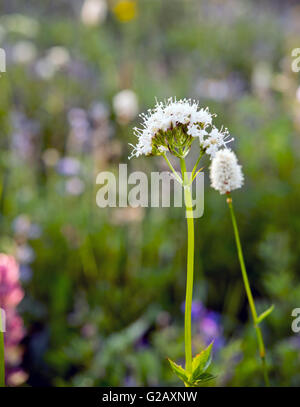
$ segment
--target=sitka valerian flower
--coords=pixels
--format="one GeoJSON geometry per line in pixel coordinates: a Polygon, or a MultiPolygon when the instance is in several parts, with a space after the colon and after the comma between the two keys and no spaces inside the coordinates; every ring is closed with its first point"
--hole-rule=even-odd
{"type": "Polygon", "coordinates": [[[143,155],[161,155],[168,151],[179,158],[184,158],[188,153],[194,140],[198,138],[202,153],[207,153],[210,157],[214,157],[219,148],[224,147],[233,139],[229,135],[227,130],[218,130],[213,124],[213,118],[215,115],[210,113],[208,108],[199,108],[198,102],[190,99],[177,100],[169,97],[166,102],[157,102],[154,109],[149,109],[146,114],[141,114],[142,122],[142,128],[134,128],[138,141],[135,147],[134,145],[131,157],[143,155]]]}
{"type": "Polygon", "coordinates": [[[194,215],[191,190],[193,182],[202,169],[197,169],[203,155],[206,154],[213,158],[219,149],[226,146],[231,140],[227,130],[218,130],[213,124],[213,117],[208,108],[200,108],[198,102],[188,99],[178,100],[170,98],[163,102],[157,102],[154,109],[149,109],[147,113],[142,115],[142,127],[133,129],[138,139],[137,145],[133,147],[131,157],[143,155],[163,156],[175,178],[183,186],[187,223],[187,263],[186,296],[184,307],[185,316],[184,331],[185,355],[185,369],[169,359],[170,365],[175,374],[184,382],[185,386],[194,387],[201,385],[205,381],[210,380],[214,377],[206,371],[210,363],[213,341],[193,358],[192,339],[192,319],[202,314],[201,304],[192,304],[194,269],[194,215]],[[200,148],[199,156],[191,172],[188,172],[185,159],[195,139],[198,139],[200,148]],[[171,162],[167,156],[167,152],[180,159],[181,177],[175,170],[171,162]]]}
{"type": "Polygon", "coordinates": [[[236,189],[240,188],[243,184],[244,179],[241,166],[238,163],[235,153],[228,149],[222,149],[217,152],[213,160],[210,168],[210,172],[211,186],[222,194],[228,193],[236,189]]]}

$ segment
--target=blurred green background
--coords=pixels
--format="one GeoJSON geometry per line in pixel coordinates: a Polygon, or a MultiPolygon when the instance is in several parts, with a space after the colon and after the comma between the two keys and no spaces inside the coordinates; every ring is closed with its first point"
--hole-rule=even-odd
{"type": "MultiPolygon", "coordinates": [[[[236,151],[245,173],[245,186],[233,194],[249,274],[259,311],[274,303],[276,308],[263,325],[272,386],[300,386],[300,337],[291,330],[292,310],[300,306],[299,262],[300,258],[300,166],[300,74],[292,71],[292,49],[300,47],[300,8],[297,1],[278,1],[108,0],[14,1],[2,0],[0,8],[0,47],[6,50],[7,72],[0,76],[0,175],[1,251],[14,254],[20,263],[21,282],[26,295],[18,308],[26,329],[18,362],[25,374],[17,384],[35,386],[140,386],[181,385],[167,365],[166,356],[180,362],[184,359],[182,307],[185,295],[186,259],[186,222],[181,208],[123,208],[101,209],[96,206],[96,176],[99,171],[118,171],[118,163],[128,163],[129,171],[166,169],[162,159],[143,158],[128,160],[131,149],[128,143],[136,142],[132,129],[138,122],[138,114],[153,106],[156,97],[160,100],[170,96],[195,98],[218,114],[215,124],[227,126],[235,140],[231,147],[236,151]]],[[[213,370],[217,377],[209,386],[262,386],[263,382],[257,348],[241,278],[227,205],[224,198],[210,188],[207,160],[205,164],[205,215],[196,221],[195,284],[193,313],[194,349],[197,353],[212,338],[216,337],[213,370]]]]}

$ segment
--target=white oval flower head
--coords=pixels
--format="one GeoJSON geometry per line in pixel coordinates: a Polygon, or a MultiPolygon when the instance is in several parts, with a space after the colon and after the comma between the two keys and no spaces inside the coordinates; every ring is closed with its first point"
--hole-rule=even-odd
{"type": "Polygon", "coordinates": [[[32,62],[33,62],[37,55],[37,51],[36,47],[34,43],[30,41],[20,41],[13,46],[12,53],[12,58],[15,63],[20,64],[28,64],[32,62]]]}
{"type": "Polygon", "coordinates": [[[224,147],[231,140],[227,140],[228,136],[227,130],[223,132],[216,129],[212,124],[214,115],[210,113],[208,108],[199,108],[198,102],[188,99],[177,100],[169,97],[164,103],[158,101],[153,109],[149,109],[146,114],[141,114],[142,122],[142,128],[135,128],[134,131],[138,139],[137,145],[133,146],[133,150],[130,158],[134,156],[137,157],[141,155],[159,155],[163,154],[167,151],[178,157],[185,157],[189,151],[195,138],[199,138],[200,147],[202,151],[213,157],[215,153],[220,147],[224,147]],[[206,130],[211,129],[210,133],[206,130]]]}
{"type": "Polygon", "coordinates": [[[135,92],[129,89],[125,89],[116,94],[113,99],[113,108],[119,122],[125,124],[131,121],[137,116],[138,112],[138,100],[135,92]]]}
{"type": "Polygon", "coordinates": [[[81,19],[83,23],[84,24],[88,26],[94,26],[104,21],[106,17],[108,9],[108,8],[107,4],[105,0],[85,0],[82,7],[81,12],[81,19]]]}
{"type": "Polygon", "coordinates": [[[242,167],[238,163],[235,153],[228,149],[223,149],[218,151],[212,161],[210,169],[210,174],[211,186],[222,194],[228,193],[234,190],[239,188],[243,185],[244,177],[242,171],[242,167]]]}

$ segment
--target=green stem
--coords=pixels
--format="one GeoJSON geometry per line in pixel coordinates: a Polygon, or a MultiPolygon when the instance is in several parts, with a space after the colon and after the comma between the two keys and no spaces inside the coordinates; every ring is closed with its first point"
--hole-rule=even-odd
{"type": "Polygon", "coordinates": [[[2,320],[2,310],[0,307],[0,387],[5,387],[5,367],[4,348],[4,336],[2,320]]]}
{"type": "Polygon", "coordinates": [[[256,333],[259,349],[260,356],[262,363],[263,373],[265,382],[268,387],[270,385],[269,381],[268,374],[265,357],[265,347],[261,331],[257,321],[257,314],[253,297],[250,286],[243,255],[237,224],[232,202],[232,197],[228,194],[227,202],[230,210],[231,216],[234,232],[239,260],[243,279],[246,292],[248,299],[256,333]]]}
{"type": "Polygon", "coordinates": [[[181,164],[182,176],[183,180],[184,194],[186,210],[187,224],[188,235],[187,252],[187,276],[186,289],[185,312],[185,351],[186,363],[185,368],[188,373],[192,373],[192,344],[191,321],[192,302],[193,286],[194,260],[194,225],[192,203],[191,186],[190,188],[185,162],[183,158],[180,159],[181,164]]]}
{"type": "Polygon", "coordinates": [[[200,153],[195,165],[192,171],[191,177],[190,179],[192,183],[193,179],[193,178],[196,171],[199,163],[204,153],[202,152],[204,151],[200,151],[200,153]]]}

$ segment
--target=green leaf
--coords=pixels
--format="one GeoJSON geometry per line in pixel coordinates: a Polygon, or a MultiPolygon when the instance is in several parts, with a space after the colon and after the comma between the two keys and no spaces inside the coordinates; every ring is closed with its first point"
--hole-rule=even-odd
{"type": "Polygon", "coordinates": [[[170,359],[168,359],[168,360],[170,364],[172,369],[177,376],[186,383],[187,381],[188,383],[188,378],[186,373],[184,369],[179,365],[178,365],[170,359]]]}
{"type": "Polygon", "coordinates": [[[193,387],[196,387],[200,385],[205,382],[209,381],[217,377],[209,373],[206,372],[202,374],[198,377],[200,378],[194,382],[193,383],[193,387]]]}
{"type": "Polygon", "coordinates": [[[263,321],[273,310],[274,309],[274,305],[272,305],[257,318],[257,323],[259,323],[263,321]]]}
{"type": "Polygon", "coordinates": [[[213,344],[213,340],[208,347],[201,352],[193,358],[192,365],[192,371],[191,382],[196,382],[194,381],[200,380],[201,376],[206,371],[210,364],[212,359],[211,353],[213,344]]]}
{"type": "Polygon", "coordinates": [[[215,378],[216,378],[216,376],[212,374],[206,372],[201,375],[200,376],[199,381],[204,382],[206,382],[215,378]]]}

